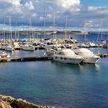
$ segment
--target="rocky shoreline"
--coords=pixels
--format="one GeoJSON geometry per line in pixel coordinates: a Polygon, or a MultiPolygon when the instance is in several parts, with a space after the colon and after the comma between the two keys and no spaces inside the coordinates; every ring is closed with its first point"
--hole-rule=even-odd
{"type": "Polygon", "coordinates": [[[28,102],[25,100],[21,99],[17,99],[10,96],[6,96],[0,95],[0,108],[56,108],[53,106],[46,106],[48,105],[44,106],[45,105],[39,105],[28,102]]]}

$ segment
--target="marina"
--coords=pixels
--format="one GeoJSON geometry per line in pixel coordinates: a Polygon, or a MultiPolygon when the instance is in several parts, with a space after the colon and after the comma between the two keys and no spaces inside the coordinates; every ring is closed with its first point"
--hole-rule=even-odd
{"type": "MultiPolygon", "coordinates": [[[[98,35],[99,34],[95,35],[93,39],[92,36],[88,35],[87,36],[88,41],[86,42],[83,40],[84,36],[82,35],[76,34],[78,35],[72,35],[72,37],[68,38],[64,38],[64,34],[62,34],[56,35],[56,38],[54,38],[50,35],[45,36],[48,38],[42,38],[43,36],[41,33],[40,37],[36,38],[30,39],[25,36],[20,36],[19,39],[0,39],[1,44],[0,45],[1,56],[0,61],[0,68],[3,72],[0,72],[0,84],[2,88],[0,88],[0,90],[1,94],[10,95],[17,98],[22,98],[27,100],[28,101],[38,104],[55,106],[56,107],[70,108],[75,106],[76,107],[80,106],[80,108],[85,104],[85,107],[88,107],[94,105],[101,107],[106,106],[107,104],[107,98],[104,97],[104,95],[107,95],[105,86],[103,85],[107,80],[107,68],[108,56],[108,52],[107,43],[106,43],[102,41],[96,42],[98,35]],[[73,62],[73,57],[75,57],[74,60],[77,60],[76,55],[76,54],[81,56],[79,57],[83,57],[76,51],[80,49],[83,49],[83,53],[88,56],[87,57],[90,63],[84,63],[84,56],[81,60],[81,63],[79,63],[75,64],[75,61],[73,62]],[[55,54],[58,51],[66,51],[66,56],[61,56],[60,54],[60,63],[58,60],[54,60],[54,57],[59,56],[55,54]],[[5,50],[5,45],[7,44],[11,46],[7,48],[11,48],[14,50],[5,50]],[[93,60],[93,55],[97,56],[96,57],[96,60],[99,59],[97,62],[93,60]],[[98,94],[97,92],[97,88],[102,92],[98,94]],[[24,48],[26,44],[26,50],[21,48],[24,46],[24,48]],[[102,97],[104,100],[104,106],[102,101],[101,100],[102,97]],[[94,96],[92,93],[92,89],[94,89],[94,96]],[[97,98],[95,95],[97,95],[101,97],[101,98],[97,98]],[[31,46],[36,49],[31,50],[31,46]],[[97,99],[93,101],[92,101],[95,97],[97,99]],[[67,51],[71,52],[70,55],[67,51]],[[20,85],[17,88],[16,85],[20,85]],[[62,60],[65,59],[65,62],[62,60]],[[80,87],[80,91],[79,93],[79,89],[80,87]],[[95,103],[98,102],[98,104],[95,103]]],[[[107,40],[107,36],[106,36],[102,39],[107,40]]]]}
{"type": "Polygon", "coordinates": [[[108,108],[108,22],[108,1],[104,0],[40,0],[0,0],[0,108],[108,108]]]}
{"type": "MultiPolygon", "coordinates": [[[[0,62],[8,62],[21,61],[19,62],[28,61],[39,61],[54,60],[56,59],[49,55],[49,54],[53,52],[51,50],[55,51],[53,53],[57,52],[58,49],[69,50],[74,51],[72,52],[78,55],[81,53],[82,59],[84,58],[83,55],[85,52],[89,54],[89,53],[93,56],[92,52],[91,52],[88,50],[92,48],[96,49],[100,48],[108,50],[107,49],[108,43],[100,41],[101,42],[95,43],[91,41],[87,41],[86,43],[80,40],[77,40],[77,35],[75,34],[76,36],[69,38],[38,38],[25,38],[15,39],[0,39],[0,50],[4,53],[8,52],[7,53],[11,52],[12,53],[11,55],[15,53],[15,51],[36,52],[39,50],[44,50],[44,51],[41,57],[40,55],[26,56],[24,55],[23,57],[19,56],[15,55],[17,56],[12,57],[9,55],[11,57],[2,57],[0,58],[0,62]],[[81,48],[81,52],[79,52],[80,50],[81,48]]],[[[97,56],[102,58],[104,57],[108,57],[107,51],[106,53],[101,53],[97,52],[96,54],[95,52],[95,57],[97,54],[97,56]]],[[[78,34],[80,38],[81,37],[84,35],[81,36],[78,34]]],[[[86,58],[87,60],[89,56],[87,56],[86,58]]],[[[60,35],[55,34],[58,36],[60,35]]],[[[64,63],[66,61],[65,59],[64,63]]],[[[81,62],[77,63],[80,64],[80,63],[81,62]]],[[[12,36],[13,38],[13,33],[12,36]]],[[[98,38],[98,33],[97,36],[98,38]]],[[[79,32],[75,32],[77,33],[79,32]]],[[[10,33],[9,35],[11,35],[10,33]]],[[[71,57],[70,59],[72,59],[71,57]]],[[[66,60],[66,57],[65,58],[66,60]]]]}
{"type": "MultiPolygon", "coordinates": [[[[39,56],[41,57],[37,56],[27,56],[23,57],[19,57],[7,58],[0,58],[0,62],[24,62],[27,61],[25,62],[34,61],[47,61],[52,60],[52,58],[47,56],[39,56]]],[[[102,58],[108,57],[108,53],[103,53],[99,54],[95,54],[98,56],[102,58]]]]}

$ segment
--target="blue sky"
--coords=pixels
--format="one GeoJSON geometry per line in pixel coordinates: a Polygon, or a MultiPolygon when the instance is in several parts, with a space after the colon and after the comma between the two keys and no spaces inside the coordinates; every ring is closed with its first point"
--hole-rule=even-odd
{"type": "MultiPolygon", "coordinates": [[[[93,6],[108,6],[108,0],[80,0],[81,4],[93,6]]],[[[20,2],[24,3],[30,0],[23,0],[20,2]]]]}
{"type": "Polygon", "coordinates": [[[108,0],[81,0],[81,3],[85,5],[96,6],[108,6],[108,0]]]}
{"type": "Polygon", "coordinates": [[[8,18],[10,15],[12,24],[18,23],[21,24],[29,24],[29,20],[31,16],[32,22],[33,24],[38,25],[42,25],[44,18],[45,15],[46,17],[46,21],[47,25],[51,26],[53,22],[53,17],[55,14],[56,20],[56,24],[59,24],[56,26],[64,25],[66,15],[68,18],[68,26],[81,27],[82,25],[83,27],[85,22],[90,23],[87,25],[91,27],[94,26],[103,26],[108,27],[108,24],[106,23],[108,19],[108,0],[0,0],[0,23],[3,23],[5,18],[5,23],[9,24],[9,20],[8,18]],[[45,13],[45,9],[46,11],[46,16],[45,13]]]}

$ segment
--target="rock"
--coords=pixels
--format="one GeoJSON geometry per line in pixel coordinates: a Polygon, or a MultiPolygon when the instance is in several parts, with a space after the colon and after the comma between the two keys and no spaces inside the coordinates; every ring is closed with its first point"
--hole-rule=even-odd
{"type": "Polygon", "coordinates": [[[16,99],[10,96],[6,96],[0,95],[0,108],[56,108],[51,106],[38,105],[25,101],[27,100],[20,99],[16,99]]]}
{"type": "Polygon", "coordinates": [[[0,108],[12,108],[9,103],[4,101],[0,99],[0,108]]]}

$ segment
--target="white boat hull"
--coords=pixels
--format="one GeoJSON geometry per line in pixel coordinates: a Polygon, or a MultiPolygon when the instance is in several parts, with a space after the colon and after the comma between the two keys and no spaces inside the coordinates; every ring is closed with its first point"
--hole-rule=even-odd
{"type": "Polygon", "coordinates": [[[4,49],[6,50],[4,51],[14,51],[14,48],[8,47],[4,49]]]}
{"type": "Polygon", "coordinates": [[[53,60],[59,62],[63,63],[76,64],[80,64],[81,63],[83,59],[81,58],[62,58],[61,60],[61,57],[53,57],[53,60]]]}
{"type": "Polygon", "coordinates": [[[84,61],[83,59],[83,63],[88,63],[95,64],[100,58],[100,57],[95,55],[93,52],[86,48],[80,48],[75,50],[74,50],[76,54],[82,57],[83,57],[84,61]]]}
{"type": "Polygon", "coordinates": [[[21,49],[25,51],[35,51],[35,47],[22,47],[21,49]]]}
{"type": "Polygon", "coordinates": [[[99,57],[86,57],[88,58],[84,58],[83,62],[86,63],[95,64],[99,59],[99,57]]]}

